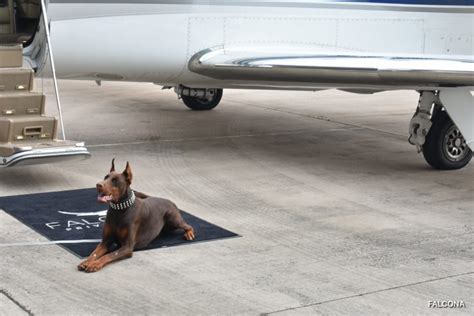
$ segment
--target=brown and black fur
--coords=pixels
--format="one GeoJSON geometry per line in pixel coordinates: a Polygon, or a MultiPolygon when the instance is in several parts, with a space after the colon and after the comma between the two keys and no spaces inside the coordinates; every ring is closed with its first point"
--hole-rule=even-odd
{"type": "MultiPolygon", "coordinates": [[[[132,257],[133,250],[144,248],[159,235],[163,228],[172,229],[184,229],[184,239],[191,240],[195,238],[193,228],[185,222],[175,204],[168,200],[160,198],[150,197],[146,194],[134,191],[136,197],[134,205],[125,210],[115,210],[109,207],[104,225],[102,241],[86,260],[78,265],[79,270],[87,272],[97,272],[110,262],[132,257]],[[119,249],[111,252],[111,247],[115,244],[119,245],[119,249]]],[[[108,175],[96,185],[98,193],[102,196],[107,195],[115,203],[126,200],[131,193],[132,173],[129,162],[122,173],[115,172],[114,160],[112,160],[112,166],[108,175]]]]}

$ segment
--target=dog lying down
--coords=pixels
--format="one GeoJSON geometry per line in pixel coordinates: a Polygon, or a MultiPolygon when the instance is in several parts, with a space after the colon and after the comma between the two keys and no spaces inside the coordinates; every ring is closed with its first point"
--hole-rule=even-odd
{"type": "Polygon", "coordinates": [[[78,265],[79,270],[87,272],[94,272],[98,271],[111,262],[132,257],[133,251],[145,247],[158,236],[163,229],[183,229],[185,240],[195,240],[194,229],[184,221],[176,205],[172,202],[163,198],[150,197],[146,194],[135,191],[130,188],[133,176],[129,162],[122,173],[116,172],[113,158],[110,171],[101,182],[97,183],[98,201],[109,205],[103,230],[102,241],[86,260],[78,265]],[[115,244],[119,245],[118,250],[112,251],[111,247],[115,244]]]}

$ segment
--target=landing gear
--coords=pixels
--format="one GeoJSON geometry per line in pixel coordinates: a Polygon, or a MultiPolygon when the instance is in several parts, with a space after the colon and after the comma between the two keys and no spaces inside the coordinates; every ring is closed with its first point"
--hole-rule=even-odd
{"type": "Polygon", "coordinates": [[[197,111],[204,111],[211,110],[217,106],[220,102],[223,94],[223,90],[215,88],[209,89],[204,89],[188,88],[180,85],[175,88],[175,91],[182,100],[185,105],[192,110],[197,111]]]}
{"type": "Polygon", "coordinates": [[[417,147],[419,152],[422,151],[425,159],[433,168],[441,170],[449,170],[460,169],[467,165],[472,158],[472,152],[461,133],[460,129],[455,125],[442,105],[437,92],[429,91],[423,91],[420,95],[420,101],[416,112],[411,121],[409,130],[410,134],[409,142],[417,147]]]}
{"type": "Polygon", "coordinates": [[[211,110],[217,106],[220,102],[223,94],[223,89],[209,89],[211,96],[202,98],[187,96],[182,96],[183,103],[192,110],[199,111],[211,110]]]}
{"type": "Polygon", "coordinates": [[[472,158],[472,152],[467,145],[465,140],[458,128],[452,121],[445,111],[439,111],[433,119],[433,125],[426,138],[426,142],[423,146],[423,155],[426,161],[435,169],[446,170],[460,169],[467,165],[472,158]]]}

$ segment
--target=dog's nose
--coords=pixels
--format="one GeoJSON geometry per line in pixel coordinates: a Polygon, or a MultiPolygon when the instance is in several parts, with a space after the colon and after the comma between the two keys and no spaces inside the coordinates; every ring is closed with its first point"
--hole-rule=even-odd
{"type": "Polygon", "coordinates": [[[97,183],[96,186],[97,189],[102,189],[103,188],[103,184],[101,183],[97,183]]]}

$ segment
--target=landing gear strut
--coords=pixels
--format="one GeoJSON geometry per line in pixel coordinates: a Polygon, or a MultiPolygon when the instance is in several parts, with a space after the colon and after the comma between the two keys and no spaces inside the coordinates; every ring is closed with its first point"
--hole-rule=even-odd
{"type": "Polygon", "coordinates": [[[420,95],[420,100],[417,110],[410,123],[410,135],[409,142],[417,147],[419,152],[422,151],[425,159],[433,168],[443,170],[461,169],[469,163],[472,158],[472,152],[465,140],[460,131],[451,119],[443,107],[437,93],[430,91],[423,91],[420,95]]]}
{"type": "Polygon", "coordinates": [[[178,97],[182,99],[183,103],[192,110],[198,111],[202,111],[211,110],[217,106],[220,102],[223,94],[223,90],[214,88],[212,89],[208,89],[188,88],[180,85],[175,88],[175,92],[177,93],[178,97]]]}

